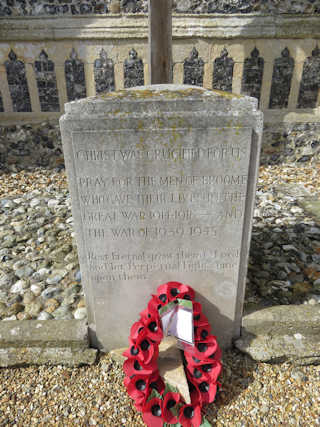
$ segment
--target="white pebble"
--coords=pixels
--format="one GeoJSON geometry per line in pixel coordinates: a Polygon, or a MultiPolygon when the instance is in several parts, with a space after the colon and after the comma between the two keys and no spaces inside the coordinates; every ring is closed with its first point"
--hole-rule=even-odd
{"type": "Polygon", "coordinates": [[[23,293],[23,291],[27,286],[27,282],[23,280],[19,280],[10,288],[10,292],[13,293],[23,293]]]}
{"type": "Polygon", "coordinates": [[[40,204],[40,200],[36,198],[34,200],[33,198],[30,202],[30,207],[34,207],[39,205],[40,204]]]}
{"type": "Polygon", "coordinates": [[[37,320],[50,320],[54,317],[51,314],[44,311],[42,311],[42,313],[41,311],[37,317],[37,320]]]}
{"type": "Polygon", "coordinates": [[[6,321],[17,320],[16,315],[12,315],[12,316],[4,318],[1,320],[6,321]]]}
{"type": "Polygon", "coordinates": [[[55,199],[50,199],[47,204],[48,204],[48,207],[51,208],[55,208],[60,202],[59,200],[55,199]]]}
{"type": "Polygon", "coordinates": [[[301,340],[303,337],[304,336],[299,333],[295,333],[297,334],[294,334],[294,338],[298,340],[301,340]]]}
{"type": "Polygon", "coordinates": [[[50,270],[46,268],[42,268],[37,271],[37,272],[40,277],[46,276],[49,272],[50,270]]]}
{"type": "Polygon", "coordinates": [[[31,285],[30,289],[34,294],[35,296],[39,296],[41,294],[42,290],[42,289],[39,285],[35,284],[34,284],[32,285],[31,285]]]}
{"type": "Polygon", "coordinates": [[[78,320],[82,320],[86,318],[87,316],[87,311],[85,307],[80,307],[82,308],[78,308],[74,313],[74,318],[78,320]]]}

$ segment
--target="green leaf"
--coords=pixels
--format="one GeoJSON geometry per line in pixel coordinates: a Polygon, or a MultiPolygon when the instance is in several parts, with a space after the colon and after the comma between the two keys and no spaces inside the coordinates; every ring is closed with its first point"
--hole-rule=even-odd
{"type": "MultiPolygon", "coordinates": [[[[168,392],[179,393],[178,389],[175,387],[166,382],[165,384],[165,388],[164,395],[165,396],[168,392]]],[[[178,403],[177,405],[170,409],[170,410],[174,416],[176,416],[178,419],[180,409],[183,405],[182,403],[178,403]]],[[[179,427],[181,426],[180,423],[176,423],[178,424],[170,424],[170,427],[173,426],[179,427]]]]}
{"type": "Polygon", "coordinates": [[[171,412],[174,416],[178,418],[179,410],[179,406],[180,406],[179,404],[170,409],[171,412]]]}
{"type": "Polygon", "coordinates": [[[158,311],[160,316],[169,311],[175,309],[175,304],[173,301],[169,303],[164,306],[160,307],[158,311]]]}
{"type": "Polygon", "coordinates": [[[149,396],[147,401],[149,401],[153,398],[157,398],[163,400],[163,398],[161,394],[159,393],[154,389],[153,388],[149,396]]]}
{"type": "Polygon", "coordinates": [[[164,395],[169,392],[178,393],[179,393],[178,389],[175,387],[166,382],[165,385],[165,390],[164,395]]]}
{"type": "Polygon", "coordinates": [[[212,426],[209,422],[205,417],[202,417],[202,425],[201,423],[200,427],[212,427],[212,426]]]}
{"type": "Polygon", "coordinates": [[[193,309],[193,306],[192,301],[182,299],[178,299],[178,306],[184,307],[191,310],[193,309]]]}

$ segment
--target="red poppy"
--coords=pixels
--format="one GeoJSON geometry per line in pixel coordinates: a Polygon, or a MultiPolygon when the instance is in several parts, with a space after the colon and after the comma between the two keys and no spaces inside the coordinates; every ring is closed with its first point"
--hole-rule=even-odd
{"type": "Polygon", "coordinates": [[[145,328],[144,328],[147,332],[147,336],[152,340],[155,342],[159,343],[162,339],[163,337],[163,333],[160,320],[159,315],[151,315],[150,317],[142,318],[141,317],[141,322],[142,322],[145,328]]]}
{"type": "Polygon", "coordinates": [[[206,317],[202,312],[202,308],[201,303],[197,302],[193,302],[193,317],[194,325],[195,327],[208,325],[208,321],[206,317]]]}
{"type": "Polygon", "coordinates": [[[213,361],[208,364],[204,364],[188,368],[188,373],[193,383],[198,386],[203,382],[212,383],[216,383],[219,375],[220,375],[222,367],[221,363],[218,361],[213,361]]]}
{"type": "Polygon", "coordinates": [[[184,284],[183,283],[179,289],[180,292],[177,298],[184,299],[191,301],[193,301],[195,297],[195,293],[193,289],[187,285],[184,284]]]}
{"type": "Polygon", "coordinates": [[[202,405],[202,398],[201,393],[193,377],[190,373],[189,371],[186,371],[187,378],[188,380],[190,395],[192,405],[200,405],[200,408],[202,405]]]}
{"type": "Polygon", "coordinates": [[[190,392],[191,404],[196,406],[198,405],[201,407],[203,403],[201,393],[197,386],[194,386],[190,392]]]}
{"type": "Polygon", "coordinates": [[[208,324],[208,320],[206,316],[202,313],[200,313],[200,314],[193,317],[194,325],[196,327],[200,327],[204,326],[208,324]]]}
{"type": "Polygon", "coordinates": [[[137,410],[141,412],[142,412],[142,411],[147,399],[147,396],[143,396],[145,397],[138,398],[138,399],[134,401],[134,405],[137,410]]]}
{"type": "Polygon", "coordinates": [[[180,424],[184,427],[199,427],[201,424],[201,410],[200,405],[184,405],[180,410],[179,420],[180,424]]]}
{"type": "Polygon", "coordinates": [[[134,400],[136,401],[140,400],[140,401],[147,398],[149,391],[149,376],[135,375],[135,376],[131,378],[129,377],[125,377],[124,382],[124,384],[130,397],[134,400]]]}
{"type": "Polygon", "coordinates": [[[217,383],[213,383],[206,381],[204,381],[198,385],[198,387],[201,393],[201,399],[204,404],[213,402],[215,398],[217,390],[217,383]]]}
{"type": "Polygon", "coordinates": [[[161,399],[157,398],[153,398],[145,404],[142,410],[142,413],[143,419],[147,426],[152,427],[162,427],[164,423],[163,420],[163,414],[162,416],[163,408],[163,402],[161,399]]]}
{"type": "Polygon", "coordinates": [[[165,304],[174,300],[177,298],[182,298],[190,300],[194,300],[195,294],[192,288],[188,286],[178,282],[168,282],[159,286],[157,289],[157,295],[160,301],[161,301],[165,304]]]}
{"type": "Polygon", "coordinates": [[[155,389],[158,393],[162,395],[165,389],[165,384],[160,375],[159,376],[159,371],[154,371],[150,378],[150,388],[155,389]]]}
{"type": "Polygon", "coordinates": [[[186,350],[184,354],[187,364],[187,365],[194,366],[202,365],[212,363],[212,361],[219,361],[221,360],[222,352],[219,346],[218,345],[216,351],[211,354],[205,358],[199,358],[195,356],[195,351],[196,353],[195,347],[191,348],[188,347],[187,352],[186,350]]]}
{"type": "Polygon", "coordinates": [[[216,351],[215,352],[215,353],[210,356],[209,355],[209,359],[213,360],[217,360],[220,361],[222,356],[222,352],[218,344],[216,351]]]}
{"type": "MultiPolygon", "coordinates": [[[[164,304],[159,300],[158,296],[154,295],[152,295],[152,297],[149,302],[148,305],[148,315],[154,316],[158,316],[158,311],[164,304]]],[[[146,316],[140,316],[143,317],[148,317],[146,316]]]]}
{"type": "Polygon", "coordinates": [[[194,315],[197,315],[202,313],[202,307],[201,303],[193,301],[193,311],[194,315]]]}
{"type": "Polygon", "coordinates": [[[131,358],[136,357],[140,361],[145,364],[149,364],[153,360],[157,358],[159,351],[157,343],[153,343],[149,337],[141,333],[141,337],[140,334],[137,339],[133,340],[129,339],[129,347],[123,354],[124,357],[131,358]]]}
{"type": "Polygon", "coordinates": [[[140,361],[139,359],[135,358],[130,358],[125,361],[123,365],[123,369],[125,373],[129,378],[133,375],[150,375],[158,370],[157,364],[156,360],[152,360],[149,364],[145,364],[140,361]]]}
{"type": "Polygon", "coordinates": [[[130,331],[130,338],[133,340],[137,340],[139,336],[146,335],[147,335],[147,331],[144,327],[144,324],[140,321],[134,323],[131,328],[130,331]]]}
{"type": "Polygon", "coordinates": [[[146,309],[145,309],[139,313],[140,317],[147,317],[149,313],[149,311],[147,307],[146,309]]]}
{"type": "Polygon", "coordinates": [[[178,423],[178,419],[173,413],[171,410],[176,404],[180,402],[181,398],[181,396],[179,393],[167,392],[164,397],[163,408],[163,418],[166,423],[174,424],[178,423]]]}
{"type": "Polygon", "coordinates": [[[216,351],[211,354],[206,356],[205,358],[201,357],[199,357],[199,350],[194,348],[189,349],[188,347],[188,353],[186,350],[184,354],[186,360],[188,369],[192,369],[193,368],[191,367],[204,365],[212,363],[216,361],[220,361],[221,357],[221,351],[220,347],[217,347],[216,351]],[[196,354],[197,351],[197,356],[196,354]]]}
{"type": "Polygon", "coordinates": [[[202,365],[201,367],[201,371],[202,371],[204,375],[204,379],[212,383],[216,383],[219,376],[221,374],[222,366],[221,362],[215,360],[211,363],[202,365]]]}
{"type": "Polygon", "coordinates": [[[195,326],[194,330],[195,341],[202,341],[204,340],[210,335],[211,327],[209,323],[198,326],[195,326]]]}
{"type": "Polygon", "coordinates": [[[193,354],[192,355],[197,359],[207,359],[217,351],[218,345],[216,339],[216,337],[212,335],[209,335],[206,340],[200,341],[202,342],[197,342],[193,350],[193,354]]]}

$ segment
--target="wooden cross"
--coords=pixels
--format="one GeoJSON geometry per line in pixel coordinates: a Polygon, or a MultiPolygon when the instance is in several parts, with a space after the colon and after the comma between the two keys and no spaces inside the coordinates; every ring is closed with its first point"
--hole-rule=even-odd
{"type": "Polygon", "coordinates": [[[172,83],[172,0],[148,0],[149,14],[149,79],[151,84],[161,84],[172,83]]]}

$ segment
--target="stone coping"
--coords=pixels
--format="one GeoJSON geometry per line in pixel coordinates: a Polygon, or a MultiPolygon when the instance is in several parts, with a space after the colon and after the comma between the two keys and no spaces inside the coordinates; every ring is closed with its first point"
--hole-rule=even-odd
{"type": "MultiPolygon", "coordinates": [[[[130,14],[126,15],[111,15],[103,16],[99,15],[64,17],[8,17],[0,18],[0,38],[2,42],[11,41],[37,41],[75,39],[146,39],[148,35],[148,17],[144,14],[130,14]]],[[[174,14],[172,24],[173,38],[183,39],[195,37],[208,38],[235,39],[276,38],[320,38],[320,21],[318,16],[310,15],[287,14],[278,16],[255,14],[234,14],[230,15],[212,14],[197,15],[185,14],[174,14]]]]}
{"type": "Polygon", "coordinates": [[[11,347],[69,347],[81,350],[89,347],[88,332],[86,321],[78,320],[55,320],[51,321],[29,320],[13,320],[9,321],[4,321],[0,322],[0,348],[11,347]]]}
{"type": "Polygon", "coordinates": [[[241,335],[241,337],[235,341],[235,346],[241,351],[251,356],[254,360],[272,363],[280,363],[287,362],[297,365],[301,365],[320,364],[320,310],[319,306],[302,305],[275,306],[256,311],[243,317],[241,335]]]}
{"type": "MultiPolygon", "coordinates": [[[[320,124],[320,108],[315,109],[294,111],[284,111],[279,109],[263,111],[264,117],[264,124],[266,125],[271,124],[282,125],[288,124],[309,123],[320,124]]],[[[60,117],[64,114],[64,111],[56,113],[43,112],[35,113],[16,112],[14,113],[1,113],[1,125],[14,125],[18,124],[20,125],[32,123],[40,123],[44,121],[49,120],[56,123],[60,117]]]]}
{"type": "Polygon", "coordinates": [[[0,321],[0,367],[8,367],[32,365],[62,365],[72,367],[96,363],[97,350],[89,348],[88,333],[88,328],[85,321],[75,320],[57,320],[49,321],[27,320],[25,321],[0,321]]]}

